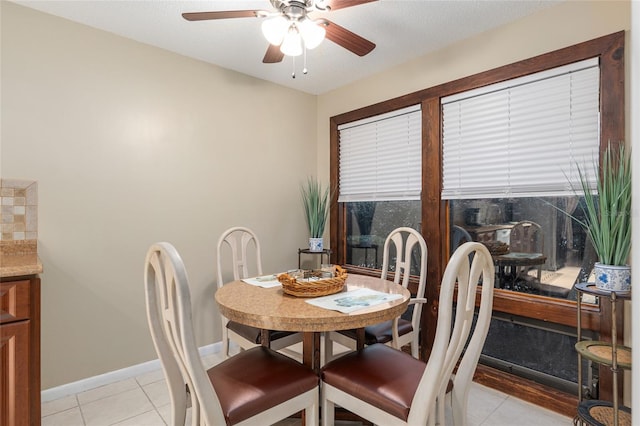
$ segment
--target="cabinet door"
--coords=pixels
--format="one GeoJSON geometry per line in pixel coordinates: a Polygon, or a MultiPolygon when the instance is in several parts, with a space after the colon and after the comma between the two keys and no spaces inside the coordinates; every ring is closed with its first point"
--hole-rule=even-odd
{"type": "Polygon", "coordinates": [[[0,325],[0,393],[1,397],[0,418],[0,425],[13,426],[21,426],[30,424],[29,413],[29,339],[30,320],[0,325]]]}
{"type": "Polygon", "coordinates": [[[0,282],[0,324],[29,319],[30,311],[30,290],[31,284],[29,280],[22,280],[20,281],[0,282]]]}

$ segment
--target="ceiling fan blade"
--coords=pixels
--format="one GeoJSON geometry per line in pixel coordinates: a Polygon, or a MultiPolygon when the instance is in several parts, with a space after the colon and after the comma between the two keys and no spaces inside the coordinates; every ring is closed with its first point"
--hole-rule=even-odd
{"type": "Polygon", "coordinates": [[[268,48],[263,59],[263,63],[278,63],[282,61],[285,55],[280,51],[280,46],[269,44],[268,48]]]}
{"type": "Polygon", "coordinates": [[[371,2],[379,1],[377,0],[324,0],[324,4],[328,5],[332,11],[340,9],[359,5],[371,2]]]}
{"type": "Polygon", "coordinates": [[[364,56],[372,51],[376,46],[374,43],[330,21],[325,20],[327,25],[326,28],[326,38],[359,56],[364,56]]]}
{"type": "Polygon", "coordinates": [[[182,16],[185,19],[189,21],[214,20],[217,19],[240,18],[249,17],[255,17],[263,11],[251,10],[239,10],[235,11],[224,11],[202,12],[183,13],[182,16]]]}

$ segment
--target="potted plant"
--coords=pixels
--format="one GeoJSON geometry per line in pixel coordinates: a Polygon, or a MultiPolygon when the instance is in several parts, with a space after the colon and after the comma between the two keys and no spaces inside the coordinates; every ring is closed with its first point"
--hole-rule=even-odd
{"type": "Polygon", "coordinates": [[[330,198],[329,186],[323,188],[323,186],[317,179],[309,177],[306,183],[301,186],[301,191],[305,217],[308,227],[310,236],[309,243],[309,250],[313,252],[319,252],[323,251],[323,236],[327,218],[329,214],[330,198]]]}
{"type": "Polygon", "coordinates": [[[583,227],[594,247],[598,260],[595,265],[595,283],[598,288],[605,290],[628,291],[631,285],[631,271],[627,263],[631,247],[631,162],[629,153],[622,142],[618,148],[614,148],[609,143],[603,155],[600,174],[594,165],[597,181],[597,198],[589,188],[587,174],[578,166],[578,173],[581,190],[574,192],[584,194],[584,220],[579,220],[569,213],[564,212],[583,227]]]}

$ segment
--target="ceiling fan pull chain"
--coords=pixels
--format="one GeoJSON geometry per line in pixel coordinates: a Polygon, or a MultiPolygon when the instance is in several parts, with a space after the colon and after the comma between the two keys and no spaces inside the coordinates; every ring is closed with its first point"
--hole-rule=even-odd
{"type": "Polygon", "coordinates": [[[305,45],[303,53],[304,54],[303,59],[303,74],[305,74],[305,76],[308,72],[307,67],[307,49],[305,45]]]}
{"type": "Polygon", "coordinates": [[[295,56],[292,56],[292,78],[294,79],[296,78],[295,69],[295,56]]]}

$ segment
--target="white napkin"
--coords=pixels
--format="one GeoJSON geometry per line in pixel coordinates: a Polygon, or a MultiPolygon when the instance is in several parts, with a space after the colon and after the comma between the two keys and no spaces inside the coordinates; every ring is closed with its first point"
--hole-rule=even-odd
{"type": "Polygon", "coordinates": [[[274,273],[273,275],[269,275],[249,278],[243,279],[244,282],[252,285],[261,287],[265,288],[269,288],[281,286],[281,283],[277,279],[277,277],[274,273]]]}
{"type": "Polygon", "coordinates": [[[331,310],[335,310],[344,313],[350,313],[358,310],[367,308],[384,303],[402,298],[402,294],[390,294],[381,292],[366,288],[362,288],[351,291],[342,292],[327,296],[306,300],[307,303],[323,308],[331,310]]]}

